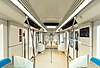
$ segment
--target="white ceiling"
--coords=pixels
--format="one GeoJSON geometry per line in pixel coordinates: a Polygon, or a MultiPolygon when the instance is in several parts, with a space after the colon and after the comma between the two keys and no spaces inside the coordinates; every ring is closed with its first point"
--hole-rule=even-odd
{"type": "Polygon", "coordinates": [[[12,21],[22,24],[24,23],[25,19],[25,14],[21,11],[9,1],[7,0],[0,0],[0,18],[2,18],[9,21],[9,20],[12,21]]]}
{"type": "MultiPolygon", "coordinates": [[[[30,4],[34,11],[37,15],[37,16],[33,13],[33,14],[36,18],[38,16],[38,20],[39,19],[43,22],[41,23],[46,22],[53,22],[51,23],[55,22],[53,23],[59,22],[60,24],[64,23],[62,22],[63,18],[66,18],[66,15],[69,10],[74,3],[74,1],[82,1],[80,0],[26,0],[30,2],[30,4]]],[[[0,17],[4,18],[5,19],[14,21],[20,23],[24,23],[25,19],[25,14],[20,10],[13,4],[8,0],[0,0],[0,17]]],[[[51,31],[54,31],[54,29],[51,29],[51,31]]],[[[48,30],[50,30],[49,28],[48,30]]]]}
{"type": "MultiPolygon", "coordinates": [[[[61,22],[61,21],[70,8],[74,0],[29,0],[30,4],[34,10],[34,12],[38,15],[39,19],[43,22],[55,22],[56,23],[61,22]]],[[[0,18],[6,19],[7,20],[14,21],[18,23],[22,23],[20,24],[24,23],[25,19],[25,14],[12,3],[11,4],[10,0],[0,0],[0,18]]]]}
{"type": "Polygon", "coordinates": [[[60,22],[71,6],[73,1],[75,0],[29,0],[31,4],[34,9],[34,10],[40,18],[42,21],[43,22],[60,22]]]}

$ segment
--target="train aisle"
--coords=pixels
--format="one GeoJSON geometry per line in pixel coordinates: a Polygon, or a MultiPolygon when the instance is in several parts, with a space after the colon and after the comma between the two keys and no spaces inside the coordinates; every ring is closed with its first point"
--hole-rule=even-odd
{"type": "Polygon", "coordinates": [[[50,49],[46,49],[43,53],[38,54],[36,58],[36,68],[66,68],[67,62],[67,61],[66,57],[64,53],[60,52],[56,49],[52,49],[52,64],[51,61],[51,50],[50,49]]]}

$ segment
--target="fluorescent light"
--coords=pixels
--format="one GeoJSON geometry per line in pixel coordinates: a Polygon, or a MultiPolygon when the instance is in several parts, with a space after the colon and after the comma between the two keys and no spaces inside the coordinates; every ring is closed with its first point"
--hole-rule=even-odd
{"type": "Polygon", "coordinates": [[[47,28],[56,28],[56,26],[47,26],[47,28]]]}
{"type": "Polygon", "coordinates": [[[73,11],[73,14],[61,25],[56,31],[56,32],[69,21],[71,20],[69,19],[72,19],[78,12],[79,14],[79,10],[80,12],[85,6],[89,4],[92,0],[85,0],[75,11],[74,13],[73,11]]]}
{"type": "Polygon", "coordinates": [[[48,31],[35,19],[23,6],[17,1],[19,0],[9,0],[13,3],[20,9],[29,17],[35,22],[42,28],[45,30],[43,31],[48,31]]]}

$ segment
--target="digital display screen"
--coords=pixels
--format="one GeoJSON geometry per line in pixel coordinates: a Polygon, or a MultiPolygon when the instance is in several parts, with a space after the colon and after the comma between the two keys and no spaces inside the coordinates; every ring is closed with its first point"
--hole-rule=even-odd
{"type": "Polygon", "coordinates": [[[89,37],[89,27],[84,28],[80,29],[80,37],[89,37]]]}

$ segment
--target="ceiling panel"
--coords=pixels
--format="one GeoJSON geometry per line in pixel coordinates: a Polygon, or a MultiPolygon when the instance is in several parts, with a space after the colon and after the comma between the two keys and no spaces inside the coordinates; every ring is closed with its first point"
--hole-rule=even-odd
{"type": "Polygon", "coordinates": [[[4,19],[14,21],[18,23],[22,23],[20,24],[24,23],[25,19],[25,14],[21,11],[13,4],[9,1],[7,0],[0,0],[0,17],[4,19]]]}
{"type": "MultiPolygon", "coordinates": [[[[44,22],[53,23],[59,23],[59,26],[65,21],[70,13],[68,12],[74,11],[74,8],[77,8],[77,5],[81,5],[76,3],[79,3],[77,2],[82,3],[79,1],[84,1],[82,0],[25,0],[27,1],[23,0],[23,1],[27,2],[25,3],[31,6],[30,11],[26,8],[34,17],[35,15],[35,18],[40,22],[38,23],[42,23],[43,24],[44,22]],[[76,6],[72,6],[75,5],[76,5],[76,6]],[[30,3],[27,3],[28,2],[30,3]]],[[[8,0],[0,0],[0,17],[3,17],[8,20],[12,20],[20,23],[22,22],[22,24],[25,20],[25,14],[14,5],[8,0]]],[[[47,29],[53,31],[55,30],[53,29],[47,29]]],[[[22,0],[18,0],[20,1],[22,0]]]]}
{"type": "Polygon", "coordinates": [[[37,14],[43,22],[53,21],[52,22],[54,21],[59,22],[60,22],[64,16],[71,6],[74,0],[29,0],[32,6],[37,14]]]}

